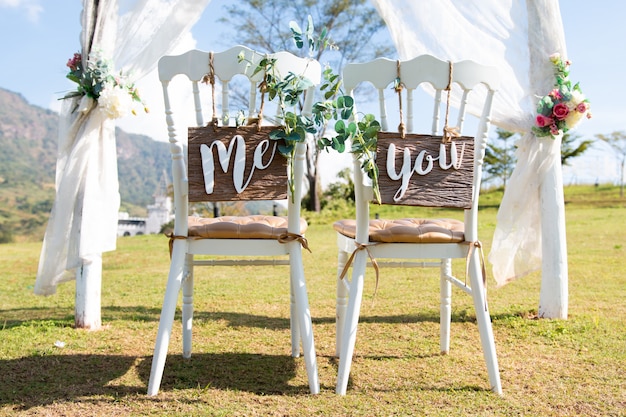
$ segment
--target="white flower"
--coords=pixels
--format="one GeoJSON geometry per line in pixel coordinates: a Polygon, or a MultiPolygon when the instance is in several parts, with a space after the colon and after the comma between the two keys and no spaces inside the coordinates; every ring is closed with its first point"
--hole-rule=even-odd
{"type": "Polygon", "coordinates": [[[585,100],[585,97],[583,93],[577,90],[575,90],[571,92],[571,98],[567,104],[569,109],[572,110],[576,108],[579,104],[585,100]]]}
{"type": "Polygon", "coordinates": [[[102,91],[98,100],[98,104],[101,111],[105,113],[107,117],[114,119],[127,115],[132,109],[132,98],[127,89],[120,86],[117,86],[113,83],[106,83],[102,91]]]}
{"type": "Polygon", "coordinates": [[[576,111],[570,111],[565,119],[565,124],[568,129],[572,129],[573,128],[579,123],[584,114],[580,112],[576,111]]]}

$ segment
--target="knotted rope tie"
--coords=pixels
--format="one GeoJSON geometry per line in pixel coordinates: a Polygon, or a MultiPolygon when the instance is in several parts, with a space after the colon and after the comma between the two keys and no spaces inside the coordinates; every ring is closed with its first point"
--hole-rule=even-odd
{"type": "Polygon", "coordinates": [[[467,287],[467,276],[469,273],[469,267],[472,256],[475,250],[478,250],[480,255],[481,270],[482,276],[483,285],[485,302],[485,311],[487,311],[486,285],[486,270],[484,257],[484,253],[482,249],[482,244],[479,240],[472,242],[466,242],[469,246],[468,253],[466,259],[466,263],[465,284],[467,287]]]}
{"type": "Polygon", "coordinates": [[[277,239],[279,243],[288,243],[294,241],[299,241],[303,248],[304,248],[310,252],[311,254],[312,252],[308,246],[308,242],[307,239],[303,236],[299,234],[288,232],[281,234],[277,239]]]}
{"type": "Polygon", "coordinates": [[[453,137],[459,137],[460,135],[458,127],[452,127],[448,126],[448,122],[450,103],[451,94],[453,77],[453,65],[451,61],[449,61],[449,75],[448,84],[445,90],[447,91],[446,111],[445,118],[442,141],[443,143],[447,143],[451,142],[453,137]]]}
{"type": "MultiPolygon", "coordinates": [[[[263,80],[259,83],[258,88],[261,94],[260,105],[259,112],[258,112],[256,120],[250,119],[248,124],[257,123],[257,131],[260,132],[263,119],[264,106],[265,102],[265,95],[268,91],[267,78],[267,65],[264,70],[263,80]]],[[[266,53],[265,58],[268,59],[268,55],[266,53]]]]}
{"type": "Polygon", "coordinates": [[[203,76],[201,82],[211,85],[212,95],[212,123],[215,128],[218,124],[218,120],[216,112],[216,103],[215,80],[214,58],[214,54],[211,50],[209,53],[209,72],[203,76]]]}
{"type": "Polygon", "coordinates": [[[185,240],[189,237],[180,235],[174,235],[173,232],[171,233],[165,233],[165,236],[169,238],[169,249],[170,261],[172,257],[173,247],[173,245],[175,240],[185,240]]]}
{"type": "Polygon", "coordinates": [[[379,282],[379,268],[378,264],[376,260],[371,253],[368,246],[373,246],[376,244],[362,244],[355,241],[356,249],[352,253],[344,267],[340,276],[340,279],[344,280],[344,278],[347,273],[347,271],[353,262],[355,256],[357,252],[364,249],[367,253],[375,270],[376,274],[376,281],[374,295],[375,297],[379,282]]]}
{"type": "Polygon", "coordinates": [[[397,77],[394,83],[394,88],[396,93],[398,93],[399,105],[399,112],[400,122],[398,127],[398,131],[400,134],[402,139],[404,139],[406,134],[406,130],[405,125],[403,121],[403,115],[402,98],[401,93],[404,87],[404,85],[401,80],[401,61],[397,59],[397,77]]]}

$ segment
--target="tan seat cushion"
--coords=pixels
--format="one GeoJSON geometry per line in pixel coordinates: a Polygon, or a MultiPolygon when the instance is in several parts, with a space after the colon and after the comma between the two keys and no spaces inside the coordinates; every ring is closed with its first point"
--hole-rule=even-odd
{"type": "MultiPolygon", "coordinates": [[[[373,242],[398,243],[456,243],[464,241],[464,222],[453,219],[431,219],[405,218],[403,219],[391,220],[377,219],[369,221],[369,240],[373,242]]],[[[356,234],[356,220],[349,219],[335,222],[333,226],[336,231],[350,238],[355,238],[356,234]]]]}
{"type": "MultiPolygon", "coordinates": [[[[262,215],[253,215],[249,216],[225,216],[214,218],[206,218],[191,216],[188,219],[189,237],[224,239],[276,239],[282,234],[286,233],[288,228],[288,221],[287,217],[270,216],[262,215]]],[[[308,226],[306,220],[300,218],[300,224],[301,234],[304,234],[308,226]]]]}

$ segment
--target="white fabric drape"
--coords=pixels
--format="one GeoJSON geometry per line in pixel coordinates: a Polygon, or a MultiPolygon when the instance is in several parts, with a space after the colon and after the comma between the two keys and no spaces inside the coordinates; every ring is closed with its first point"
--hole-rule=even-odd
{"type": "Polygon", "coordinates": [[[484,0],[471,2],[464,0],[371,0],[386,22],[401,59],[407,59],[426,53],[451,61],[469,59],[499,68],[502,82],[494,101],[492,119],[494,124],[506,130],[522,133],[522,138],[518,143],[517,164],[507,187],[498,215],[497,224],[489,260],[493,265],[494,278],[501,285],[541,267],[540,199],[539,190],[546,173],[553,168],[560,151],[559,142],[551,139],[538,139],[531,133],[538,97],[547,94],[554,82],[552,66],[548,58],[552,53],[558,52],[565,57],[565,42],[558,0],[484,0]]]}
{"type": "MultiPolygon", "coordinates": [[[[56,179],[56,196],[44,239],[35,286],[35,294],[46,295],[55,293],[57,284],[75,278],[77,268],[90,262],[91,258],[116,248],[118,211],[120,203],[115,140],[115,121],[103,116],[94,100],[84,97],[64,100],[60,116],[56,179]]],[[[170,51],[197,20],[210,0],[83,0],[82,29],[79,41],[85,63],[91,51],[97,50],[112,60],[117,70],[121,70],[135,81],[155,67],[159,58],[170,51]]]]}

